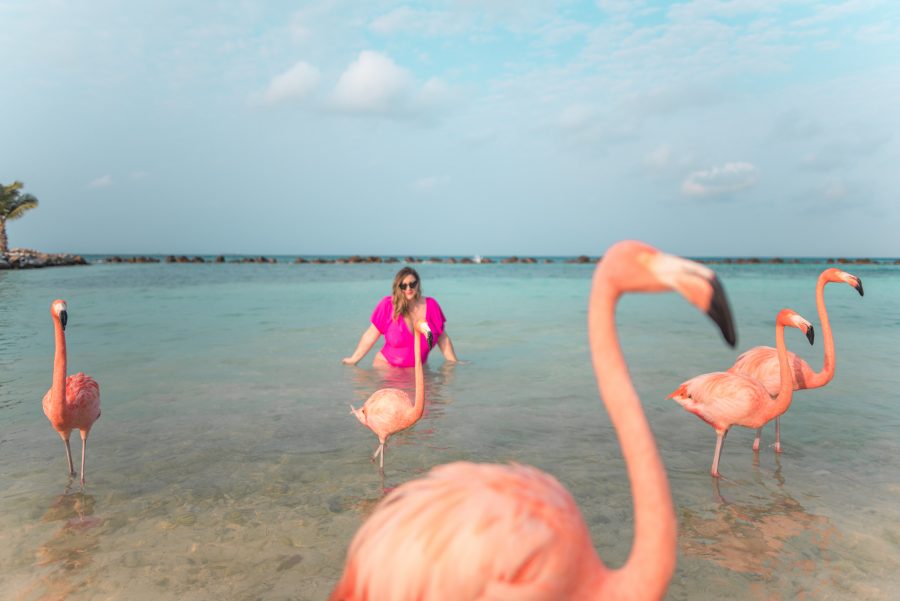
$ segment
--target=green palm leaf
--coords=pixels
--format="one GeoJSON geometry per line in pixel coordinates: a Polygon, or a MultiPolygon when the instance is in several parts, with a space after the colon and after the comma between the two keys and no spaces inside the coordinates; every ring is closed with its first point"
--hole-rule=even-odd
{"type": "Polygon", "coordinates": [[[27,211],[35,208],[38,206],[38,202],[37,198],[30,194],[24,194],[8,205],[7,209],[6,218],[8,220],[14,220],[23,216],[27,211]]]}
{"type": "Polygon", "coordinates": [[[38,202],[37,198],[30,194],[22,194],[20,191],[23,186],[22,182],[16,181],[9,185],[0,185],[0,218],[7,220],[11,220],[18,219],[28,211],[38,206],[38,202]]]}

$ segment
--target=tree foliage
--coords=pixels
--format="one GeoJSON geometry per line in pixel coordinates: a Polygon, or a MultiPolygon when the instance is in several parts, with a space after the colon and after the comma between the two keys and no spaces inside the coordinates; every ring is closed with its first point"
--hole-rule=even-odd
{"type": "Polygon", "coordinates": [[[22,182],[16,181],[11,184],[7,185],[0,184],[0,213],[0,219],[7,220],[14,220],[20,218],[28,211],[38,206],[38,199],[32,195],[20,192],[24,185],[22,182]]]}
{"type": "Polygon", "coordinates": [[[21,190],[24,184],[18,181],[14,181],[13,183],[8,185],[0,184],[0,257],[5,256],[8,252],[8,243],[6,231],[6,221],[20,218],[28,211],[38,206],[38,202],[37,198],[30,194],[22,193],[21,190]]]}

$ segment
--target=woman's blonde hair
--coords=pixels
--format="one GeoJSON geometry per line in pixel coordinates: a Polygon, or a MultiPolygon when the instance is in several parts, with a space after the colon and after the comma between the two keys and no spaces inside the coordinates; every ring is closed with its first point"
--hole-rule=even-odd
{"type": "Polygon", "coordinates": [[[422,285],[420,277],[416,270],[409,266],[405,266],[398,271],[393,281],[392,290],[393,319],[396,320],[401,314],[404,318],[409,316],[410,308],[409,303],[399,287],[400,283],[402,283],[403,279],[410,275],[414,276],[418,283],[413,301],[418,301],[422,296],[422,285]]]}

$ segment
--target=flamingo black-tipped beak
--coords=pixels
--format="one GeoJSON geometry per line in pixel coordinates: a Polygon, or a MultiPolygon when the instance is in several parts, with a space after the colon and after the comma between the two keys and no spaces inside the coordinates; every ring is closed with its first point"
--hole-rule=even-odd
{"type": "Polygon", "coordinates": [[[429,350],[433,348],[434,343],[433,334],[429,329],[426,333],[426,339],[428,344],[429,350]]]}
{"type": "Polygon", "coordinates": [[[810,325],[807,330],[806,332],[806,336],[808,340],[811,345],[814,343],[814,329],[812,325],[810,325]]]}
{"type": "Polygon", "coordinates": [[[864,292],[863,287],[861,280],[862,279],[857,278],[857,282],[855,286],[854,287],[858,292],[860,296],[864,296],[864,292]]]}
{"type": "Polygon", "coordinates": [[[66,327],[67,321],[67,311],[63,310],[59,314],[61,325],[64,332],[66,327]]]}
{"type": "Polygon", "coordinates": [[[711,282],[713,290],[713,297],[709,308],[707,314],[719,327],[727,343],[733,348],[736,344],[737,338],[731,311],[726,294],[718,279],[714,277],[711,282]]]}

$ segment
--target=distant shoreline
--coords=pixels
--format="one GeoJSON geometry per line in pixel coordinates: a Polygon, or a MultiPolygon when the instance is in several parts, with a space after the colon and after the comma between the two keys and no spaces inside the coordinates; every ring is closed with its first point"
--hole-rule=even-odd
{"type": "MultiPolygon", "coordinates": [[[[59,253],[42,253],[33,249],[13,249],[5,256],[0,256],[0,270],[11,269],[29,269],[49,267],[100,264],[153,264],[157,263],[202,264],[210,263],[303,264],[379,264],[383,263],[432,264],[593,264],[601,257],[587,255],[552,257],[530,256],[410,256],[348,255],[344,256],[324,255],[180,255],[119,255],[89,254],[90,261],[82,255],[59,253]]],[[[700,262],[709,264],[758,265],[823,264],[846,265],[900,265],[900,258],[833,257],[691,257],[700,262]]]]}

